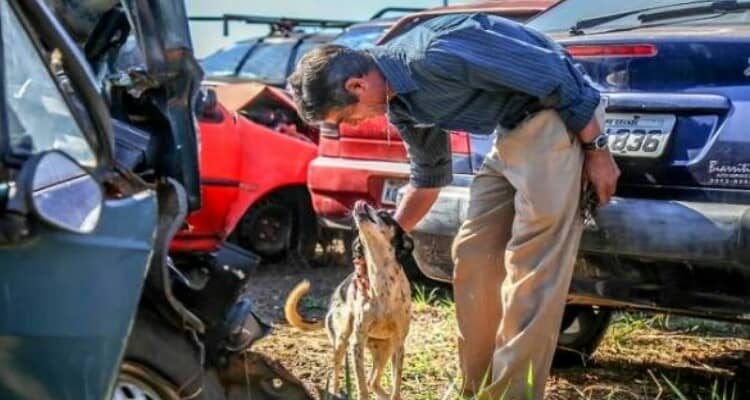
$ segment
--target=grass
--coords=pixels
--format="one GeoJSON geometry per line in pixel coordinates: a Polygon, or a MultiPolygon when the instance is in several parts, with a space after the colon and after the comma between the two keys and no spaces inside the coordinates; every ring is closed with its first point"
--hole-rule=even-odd
{"type": "MultiPolygon", "coordinates": [[[[750,364],[750,327],[662,315],[623,313],[616,316],[592,361],[585,369],[555,370],[546,384],[545,400],[739,400],[750,398],[748,375],[750,364]]],[[[413,319],[407,343],[401,398],[412,400],[457,400],[460,381],[456,362],[455,311],[449,291],[416,284],[413,288],[413,319]]],[[[277,326],[275,334],[259,343],[256,350],[271,354],[311,387],[326,387],[326,381],[330,375],[330,347],[323,331],[301,333],[282,324],[277,326]]],[[[318,309],[329,293],[321,293],[321,300],[312,300],[303,306],[318,309]]],[[[354,391],[351,373],[348,394],[354,391]]],[[[387,390],[391,379],[384,379],[384,385],[387,390]]]]}
{"type": "MultiPolygon", "coordinates": [[[[692,358],[691,349],[719,340],[733,327],[713,322],[656,315],[622,313],[614,320],[602,345],[599,358],[605,362],[604,371],[598,366],[587,369],[555,371],[552,385],[547,385],[547,399],[616,400],[632,399],[639,400],[740,400],[737,384],[729,374],[707,364],[698,376],[680,368],[684,362],[681,356],[682,350],[687,350],[687,358],[692,358]],[[650,356],[661,353],[662,365],[652,365],[650,356]],[[612,371],[612,358],[616,358],[622,369],[618,380],[618,371],[612,371]],[[711,379],[711,375],[721,377],[711,379]]],[[[459,400],[458,388],[460,384],[454,358],[455,347],[453,341],[454,327],[453,323],[454,313],[451,298],[438,289],[416,286],[413,291],[416,329],[412,329],[409,342],[404,377],[405,398],[420,400],[459,400]]],[[[738,344],[736,349],[750,349],[750,341],[741,339],[725,339],[738,344]]],[[[531,367],[527,376],[527,398],[531,398],[531,389],[534,385],[531,367]]],[[[704,350],[704,354],[712,354],[710,346],[704,350]]],[[[741,328],[736,334],[743,336],[741,328]]]]}
{"type": "MultiPolygon", "coordinates": [[[[736,394],[737,388],[736,384],[731,384],[731,388],[725,380],[721,390],[719,387],[719,382],[717,379],[711,387],[709,400],[737,400],[736,394]]],[[[689,397],[687,396],[670,380],[666,376],[662,375],[662,377],[674,395],[675,395],[681,400],[689,400],[689,397]]],[[[702,400],[702,397],[698,396],[696,400],[702,400]]]]}
{"type": "Polygon", "coordinates": [[[412,306],[414,311],[418,313],[425,312],[434,307],[452,310],[455,308],[449,293],[446,289],[435,287],[431,288],[425,285],[415,284],[412,291],[412,306]]]}

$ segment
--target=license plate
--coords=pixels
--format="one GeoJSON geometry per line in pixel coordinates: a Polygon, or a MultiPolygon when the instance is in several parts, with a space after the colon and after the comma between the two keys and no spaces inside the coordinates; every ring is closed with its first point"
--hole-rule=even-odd
{"type": "Polygon", "coordinates": [[[406,183],[405,181],[397,180],[385,180],[382,192],[381,203],[385,205],[396,205],[400,188],[404,186],[406,183]]]}
{"type": "Polygon", "coordinates": [[[610,150],[616,156],[653,158],[661,157],[667,145],[676,121],[676,116],[669,114],[642,114],[608,113],[605,119],[605,131],[609,137],[608,142],[610,150]]]}

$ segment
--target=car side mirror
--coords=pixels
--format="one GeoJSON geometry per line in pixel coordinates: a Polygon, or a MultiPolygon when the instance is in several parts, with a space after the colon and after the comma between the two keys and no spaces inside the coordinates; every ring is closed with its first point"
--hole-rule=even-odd
{"type": "Polygon", "coordinates": [[[30,165],[25,165],[21,177],[19,189],[25,190],[26,202],[30,207],[30,211],[46,224],[71,232],[85,234],[93,232],[97,226],[100,218],[103,206],[103,195],[102,188],[92,175],[66,154],[58,151],[49,151],[41,154],[27,161],[30,165]]]}
{"type": "Polygon", "coordinates": [[[216,92],[212,88],[204,87],[199,91],[195,105],[195,112],[199,119],[208,120],[218,122],[222,120],[222,115],[218,107],[219,103],[216,92]]]}

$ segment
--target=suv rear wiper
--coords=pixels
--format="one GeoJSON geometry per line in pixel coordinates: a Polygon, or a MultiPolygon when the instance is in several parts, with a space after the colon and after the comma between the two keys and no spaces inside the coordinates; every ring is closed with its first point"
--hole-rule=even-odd
{"type": "Polygon", "coordinates": [[[577,21],[570,29],[571,35],[583,35],[584,31],[583,30],[633,15],[642,14],[645,12],[662,9],[704,3],[714,3],[709,0],[699,0],[697,1],[691,1],[654,7],[643,8],[632,10],[614,13],[577,21]]]}
{"type": "Polygon", "coordinates": [[[644,23],[651,22],[660,20],[678,18],[717,13],[725,13],[746,10],[750,9],[750,2],[746,2],[740,3],[736,0],[721,0],[719,1],[714,1],[708,5],[684,8],[658,12],[649,13],[645,13],[638,16],[639,22],[644,23]]]}

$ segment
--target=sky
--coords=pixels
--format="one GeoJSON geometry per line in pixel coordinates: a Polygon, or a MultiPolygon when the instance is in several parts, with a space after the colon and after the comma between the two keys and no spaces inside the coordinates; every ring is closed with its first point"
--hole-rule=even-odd
{"type": "MultiPolygon", "coordinates": [[[[271,16],[318,18],[346,20],[365,20],[382,8],[398,6],[405,7],[434,7],[443,5],[443,0],[291,0],[187,0],[188,12],[190,16],[218,16],[225,13],[235,13],[271,16]]],[[[191,29],[193,41],[197,56],[201,58],[219,48],[238,40],[266,34],[268,30],[268,26],[259,26],[245,25],[237,22],[230,24],[230,37],[222,37],[221,22],[191,22],[191,29]]],[[[466,0],[451,0],[448,4],[456,4],[466,2],[466,0]]]]}

